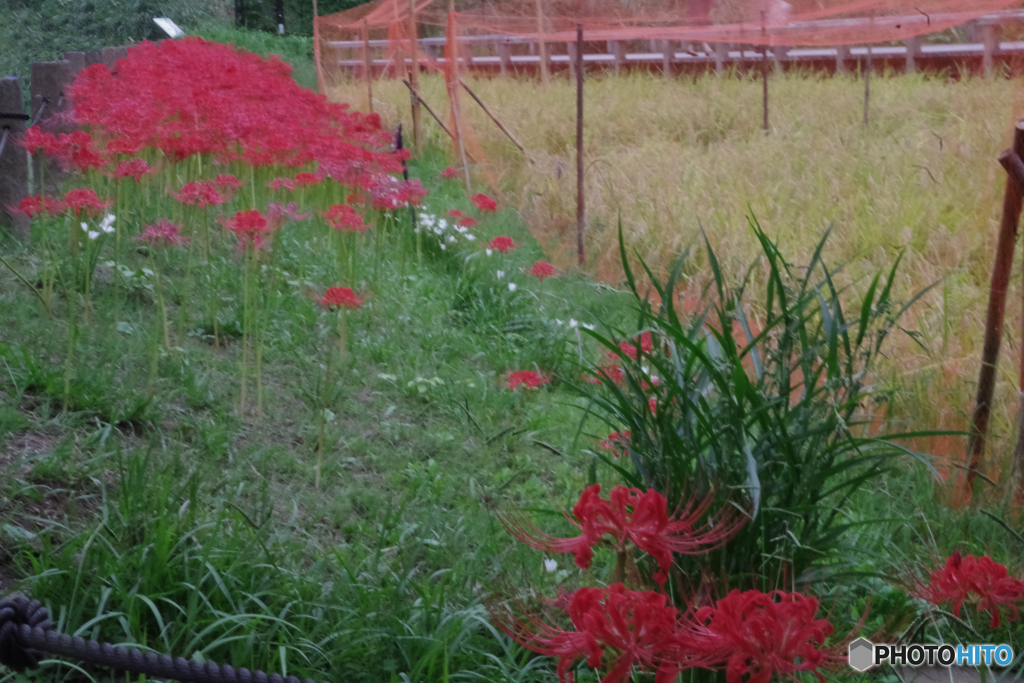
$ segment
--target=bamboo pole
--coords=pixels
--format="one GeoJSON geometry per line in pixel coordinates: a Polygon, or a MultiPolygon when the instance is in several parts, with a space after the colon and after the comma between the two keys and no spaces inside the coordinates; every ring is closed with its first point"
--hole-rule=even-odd
{"type": "Polygon", "coordinates": [[[312,18],[313,26],[314,55],[318,84],[318,92],[322,94],[326,94],[326,85],[322,67],[320,38],[318,22],[318,15],[317,0],[312,0],[313,20],[312,18]]]}
{"type": "MultiPolygon", "coordinates": [[[[411,65],[410,82],[413,90],[418,92],[419,65],[418,60],[418,28],[417,24],[415,0],[409,0],[410,15],[409,20],[411,65]]],[[[415,96],[411,96],[411,103],[413,127],[413,148],[418,155],[421,150],[421,123],[420,100],[415,96]]]]}
{"type": "MultiPolygon", "coordinates": [[[[458,84],[461,79],[460,75],[458,29],[457,15],[450,11],[447,29],[447,39],[451,45],[451,79],[447,84],[449,98],[457,142],[465,178],[465,185],[467,194],[471,194],[471,182],[460,123],[461,115],[459,103],[458,84]]],[[[450,7],[454,1],[450,0],[450,7]]]]}
{"type": "MultiPolygon", "coordinates": [[[[1007,177],[1001,223],[991,283],[980,374],[968,446],[969,461],[966,483],[968,493],[972,492],[974,483],[984,448],[995,385],[997,365],[1003,330],[1006,296],[1010,275],[1018,225],[1022,209],[1022,195],[1013,178],[1007,177]]],[[[1002,153],[1000,160],[1012,153],[1019,157],[1024,156],[1024,119],[1017,121],[1012,150],[1002,153]]]]}
{"type": "Polygon", "coordinates": [[[549,79],[548,66],[546,58],[546,48],[543,36],[544,32],[544,23],[542,7],[542,0],[535,0],[538,39],[538,52],[540,63],[541,82],[546,85],[549,79]]]}
{"type": "Polygon", "coordinates": [[[519,141],[496,117],[466,83],[460,79],[459,83],[471,96],[483,110],[506,136],[513,142],[528,159],[532,165],[533,160],[527,152],[523,145],[519,141]]]}
{"type": "Polygon", "coordinates": [[[368,110],[370,114],[374,113],[373,108],[372,81],[373,77],[372,70],[372,65],[370,57],[369,34],[368,20],[364,19],[362,28],[364,63],[364,74],[366,82],[368,101],[368,110]]]}
{"type": "Polygon", "coordinates": [[[577,242],[578,262],[581,266],[584,261],[583,235],[585,211],[584,196],[584,170],[583,147],[583,82],[584,78],[583,41],[583,23],[577,23],[576,65],[577,81],[576,85],[577,105],[576,137],[577,155],[577,242]]]}

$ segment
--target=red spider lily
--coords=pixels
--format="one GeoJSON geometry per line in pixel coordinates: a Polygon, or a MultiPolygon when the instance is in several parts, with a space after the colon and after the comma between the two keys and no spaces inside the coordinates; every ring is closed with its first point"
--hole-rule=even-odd
{"type": "Polygon", "coordinates": [[[282,222],[285,217],[298,221],[301,220],[306,220],[312,217],[312,214],[297,214],[297,206],[295,202],[291,202],[286,205],[279,202],[268,203],[267,217],[268,223],[276,225],[282,222]]]}
{"type": "Polygon", "coordinates": [[[381,183],[370,189],[370,194],[373,200],[373,207],[378,210],[392,210],[409,204],[420,205],[422,198],[427,194],[418,178],[405,181],[398,181],[388,175],[389,180],[381,183]]]}
{"type": "Polygon", "coordinates": [[[480,210],[486,212],[495,212],[497,208],[496,202],[485,194],[475,194],[470,198],[472,203],[480,210]]]}
{"type": "Polygon", "coordinates": [[[656,408],[657,402],[655,397],[648,398],[648,403],[649,409],[652,415],[656,414],[656,408]]]}
{"type": "Polygon", "coordinates": [[[226,202],[231,198],[226,194],[218,192],[214,183],[203,181],[194,181],[184,185],[179,193],[170,192],[171,196],[181,203],[187,205],[193,205],[204,210],[208,205],[218,205],[226,202]]]}
{"type": "Polygon", "coordinates": [[[550,382],[550,379],[542,376],[534,371],[517,371],[509,373],[508,382],[510,390],[514,390],[518,385],[522,384],[526,386],[530,389],[535,389],[542,385],[550,382]]]}
{"type": "Polygon", "coordinates": [[[544,278],[554,276],[554,269],[552,265],[546,261],[538,260],[527,273],[536,276],[541,283],[544,278]]]}
{"type": "Polygon", "coordinates": [[[364,203],[366,199],[365,195],[358,193],[352,193],[347,196],[346,203],[350,205],[355,205],[364,203]]]}
{"type": "Polygon", "coordinates": [[[237,177],[231,174],[218,174],[213,182],[213,183],[218,189],[241,188],[241,183],[237,178],[237,177]]]}
{"type": "Polygon", "coordinates": [[[43,133],[39,126],[33,126],[25,130],[25,137],[21,145],[31,154],[41,150],[46,153],[47,147],[53,144],[56,139],[53,135],[43,133]]]}
{"type": "Polygon", "coordinates": [[[134,239],[139,242],[149,242],[150,246],[154,246],[159,243],[165,245],[184,245],[188,243],[189,238],[181,234],[179,227],[175,225],[169,220],[165,219],[161,219],[154,225],[146,225],[143,233],[134,239]]]}
{"type": "Polygon", "coordinates": [[[622,454],[617,447],[620,445],[624,446],[628,444],[631,434],[630,430],[625,430],[621,433],[616,431],[608,435],[607,439],[600,441],[600,448],[612,451],[615,457],[619,458],[622,454]]]}
{"type": "Polygon", "coordinates": [[[332,205],[327,212],[322,213],[328,226],[340,231],[347,228],[347,232],[355,232],[364,233],[369,226],[364,221],[362,216],[354,211],[352,207],[348,205],[332,205]]]}
{"type": "Polygon", "coordinates": [[[313,186],[321,182],[325,176],[314,173],[306,172],[296,174],[294,180],[295,186],[302,188],[313,186]]]}
{"type": "Polygon", "coordinates": [[[625,372],[620,366],[613,364],[608,364],[600,366],[595,374],[584,376],[584,382],[596,384],[602,384],[602,378],[610,379],[615,384],[621,384],[625,379],[625,372]]]}
{"type": "MultiPolygon", "coordinates": [[[[640,350],[649,355],[653,350],[653,344],[651,332],[644,332],[639,337],[634,339],[634,341],[639,341],[640,350]]],[[[637,360],[638,352],[636,346],[624,341],[620,343],[620,348],[622,352],[633,360],[637,360]]],[[[617,358],[619,355],[611,351],[608,355],[613,358],[617,358]]]]}
{"type": "Polygon", "coordinates": [[[498,251],[503,254],[507,254],[509,250],[517,247],[516,243],[514,242],[512,238],[505,236],[499,236],[492,239],[488,245],[488,248],[498,251]]]}
{"type": "Polygon", "coordinates": [[[33,217],[39,216],[45,213],[51,216],[62,213],[67,209],[67,205],[63,201],[49,197],[45,198],[45,212],[44,209],[44,200],[42,195],[37,195],[23,198],[17,207],[6,207],[14,213],[18,213],[33,217]]]}
{"type": "MultiPolygon", "coordinates": [[[[195,154],[208,154],[221,163],[241,160],[254,165],[278,164],[299,167],[318,160],[323,171],[346,186],[368,189],[393,181],[389,174],[401,171],[401,160],[382,149],[388,139],[377,115],[366,115],[351,111],[346,105],[328,103],[324,96],[298,87],[289,75],[291,67],[276,58],[267,59],[195,37],[158,44],[144,42],[131,48],[114,73],[98,64],[81,71],[73,87],[74,118],[107,142],[107,152],[132,154],[146,147],[156,147],[175,162],[195,154]],[[294,121],[294,125],[281,127],[281,120],[294,121]]],[[[34,134],[31,143],[43,143],[34,134]]]]}
{"type": "Polygon", "coordinates": [[[352,289],[344,287],[331,287],[327,289],[324,297],[320,297],[315,299],[326,309],[336,308],[357,309],[361,307],[362,299],[355,295],[352,289]]]}
{"type": "Polygon", "coordinates": [[[280,177],[267,183],[267,186],[272,190],[278,190],[282,187],[290,191],[294,191],[294,181],[292,178],[280,177]]]}
{"type": "Polygon", "coordinates": [[[458,224],[463,227],[470,229],[474,228],[479,223],[474,217],[464,216],[459,219],[458,224]]]}
{"type": "Polygon", "coordinates": [[[152,172],[146,160],[141,158],[132,158],[132,159],[120,161],[115,170],[111,176],[115,178],[125,178],[130,177],[134,178],[136,182],[141,182],[141,177],[152,172]]]}
{"type": "Polygon", "coordinates": [[[450,209],[449,211],[449,215],[454,218],[461,218],[463,215],[461,211],[457,209],[450,209]]]}
{"type": "Polygon", "coordinates": [[[726,507],[703,527],[694,527],[714,502],[714,491],[697,503],[690,501],[674,520],[669,518],[666,499],[655,490],[646,491],[619,486],[612,490],[607,501],[600,497],[600,483],[586,488],[573,509],[574,519],[567,517],[583,533],[575,538],[558,538],[546,535],[520,513],[504,514],[500,520],[517,539],[532,547],[549,552],[571,552],[579,568],[587,569],[593,557],[592,547],[609,535],[613,538],[612,545],[618,553],[626,552],[629,545],[634,545],[654,557],[660,569],[652,578],[660,585],[664,585],[674,553],[691,555],[704,553],[721,546],[737,533],[745,521],[745,517],[735,514],[732,507],[726,507]]]}
{"type": "Polygon", "coordinates": [[[68,191],[65,196],[62,203],[65,209],[71,209],[76,216],[82,211],[89,215],[94,216],[112,204],[108,201],[104,202],[99,199],[95,191],[91,189],[80,188],[68,191]]]}
{"type": "Polygon", "coordinates": [[[1014,603],[1024,600],[1024,581],[1009,577],[1005,566],[995,562],[988,556],[977,557],[973,555],[962,557],[959,551],[955,551],[947,561],[944,568],[935,570],[930,574],[931,582],[927,585],[918,585],[910,591],[915,596],[939,606],[952,602],[954,615],[959,618],[963,602],[975,603],[979,612],[990,611],[992,616],[989,626],[997,629],[1001,624],[1000,605],[1007,609],[1009,621],[1013,621],[1020,615],[1014,603]]]}
{"type": "Polygon", "coordinates": [[[792,678],[795,671],[812,671],[822,683],[825,679],[818,670],[836,656],[819,648],[834,628],[826,619],[814,619],[819,605],[816,598],[778,591],[765,594],[755,590],[744,592],[735,589],[713,607],[701,607],[694,616],[699,623],[707,623],[711,648],[727,656],[726,677],[728,683],[740,683],[742,677],[749,674],[746,683],[769,683],[774,673],[792,678]]]}
{"type": "Polygon", "coordinates": [[[594,669],[608,669],[600,683],[616,683],[629,679],[635,665],[647,670],[655,670],[655,683],[672,683],[683,669],[711,665],[703,630],[680,615],[663,594],[650,591],[629,591],[619,582],[606,588],[581,588],[561,601],[569,603],[566,610],[575,630],[569,631],[550,625],[538,616],[530,615],[525,622],[508,613],[502,614],[492,609],[492,615],[500,628],[523,646],[537,653],[558,658],[557,670],[560,682],[572,681],[569,670],[583,659],[594,669]]]}
{"type": "Polygon", "coordinates": [[[239,240],[237,251],[243,251],[247,245],[251,244],[255,250],[265,249],[264,235],[271,233],[277,228],[272,224],[257,210],[238,211],[232,218],[218,218],[220,223],[235,233],[239,240]]]}
{"type": "Polygon", "coordinates": [[[71,133],[61,133],[58,137],[43,132],[36,125],[26,131],[26,138],[23,144],[29,152],[41,151],[48,156],[57,159],[63,168],[68,169],[75,167],[83,171],[89,168],[102,166],[107,163],[106,153],[99,152],[92,147],[92,135],[83,131],[75,131],[71,133]]]}
{"type": "Polygon", "coordinates": [[[459,174],[458,169],[449,166],[444,169],[440,174],[441,178],[452,179],[457,179],[459,174]]]}

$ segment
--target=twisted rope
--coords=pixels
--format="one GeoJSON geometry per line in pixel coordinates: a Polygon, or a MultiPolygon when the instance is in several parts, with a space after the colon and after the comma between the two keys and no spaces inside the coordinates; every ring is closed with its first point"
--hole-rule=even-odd
{"type": "Polygon", "coordinates": [[[22,597],[0,600],[0,664],[19,673],[38,667],[40,658],[46,654],[65,656],[89,663],[153,677],[172,679],[186,683],[316,683],[310,679],[272,674],[208,662],[204,663],[172,656],[70,636],[54,631],[46,609],[40,602],[22,597]]]}

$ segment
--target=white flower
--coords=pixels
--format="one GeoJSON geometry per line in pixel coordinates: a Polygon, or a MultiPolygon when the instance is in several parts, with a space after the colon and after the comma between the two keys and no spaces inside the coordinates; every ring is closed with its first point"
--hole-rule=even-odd
{"type": "Polygon", "coordinates": [[[449,226],[446,220],[442,218],[438,221],[438,225],[441,229],[445,229],[449,226]]]}
{"type": "Polygon", "coordinates": [[[556,319],[553,320],[557,323],[556,324],[560,325],[560,326],[564,324],[562,320],[556,318],[556,319]]]}
{"type": "Polygon", "coordinates": [[[94,240],[98,238],[100,234],[100,233],[96,231],[89,231],[87,232],[89,240],[94,240]]]}
{"type": "Polygon", "coordinates": [[[472,241],[473,241],[476,239],[474,235],[470,234],[468,234],[465,236],[467,240],[472,241]]]}
{"type": "Polygon", "coordinates": [[[595,330],[595,325],[591,324],[581,323],[582,327],[586,329],[591,331],[595,330]]]}
{"type": "Polygon", "coordinates": [[[439,245],[442,250],[446,250],[446,246],[443,242],[439,242],[439,245]]]}
{"type": "Polygon", "coordinates": [[[84,232],[88,232],[89,230],[88,224],[84,222],[80,223],[81,228],[84,232]]]}
{"type": "Polygon", "coordinates": [[[511,292],[515,292],[517,288],[516,284],[512,282],[511,281],[508,285],[510,293],[511,292]]]}
{"type": "Polygon", "coordinates": [[[449,243],[453,243],[456,242],[456,237],[454,236],[450,236],[446,239],[449,243]]]}
{"type": "Polygon", "coordinates": [[[504,271],[500,270],[499,269],[496,273],[496,275],[498,279],[502,279],[503,278],[505,274],[504,271]]]}
{"type": "Polygon", "coordinates": [[[492,249],[489,248],[485,250],[487,256],[490,257],[493,253],[492,249]]]}
{"type": "Polygon", "coordinates": [[[112,214],[108,214],[103,220],[99,226],[101,231],[108,234],[114,232],[113,224],[116,218],[116,216],[112,214]]]}
{"type": "Polygon", "coordinates": [[[569,322],[568,324],[570,328],[576,328],[578,324],[578,322],[574,319],[570,318],[569,322]]]}
{"type": "Polygon", "coordinates": [[[544,559],[544,567],[546,571],[550,573],[555,572],[558,568],[558,564],[556,560],[552,559],[544,559]]]}
{"type": "Polygon", "coordinates": [[[643,374],[648,375],[649,373],[649,367],[645,366],[642,366],[641,369],[643,373],[643,374]]]}

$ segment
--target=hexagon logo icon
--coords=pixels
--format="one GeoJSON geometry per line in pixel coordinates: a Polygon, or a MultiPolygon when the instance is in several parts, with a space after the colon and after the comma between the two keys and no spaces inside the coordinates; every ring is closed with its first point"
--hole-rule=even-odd
{"type": "Polygon", "coordinates": [[[849,643],[848,658],[848,663],[855,671],[862,672],[873,666],[873,659],[874,647],[870,640],[863,638],[859,638],[849,643]]]}

